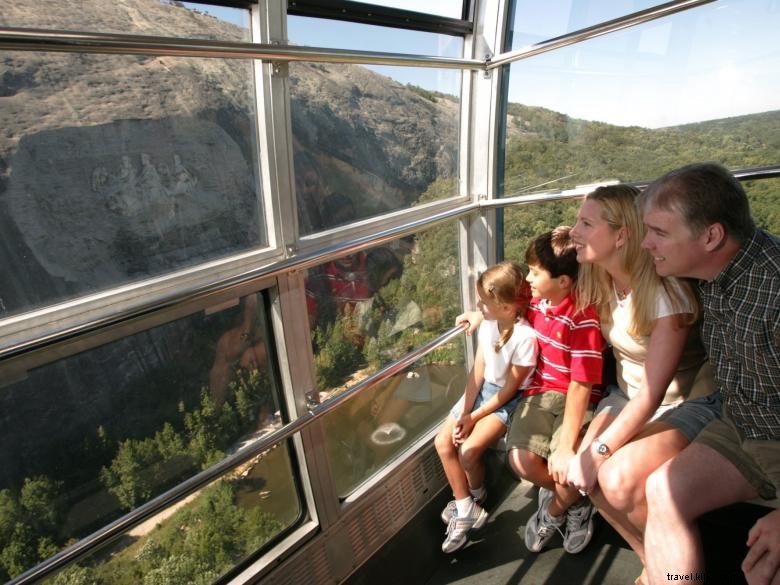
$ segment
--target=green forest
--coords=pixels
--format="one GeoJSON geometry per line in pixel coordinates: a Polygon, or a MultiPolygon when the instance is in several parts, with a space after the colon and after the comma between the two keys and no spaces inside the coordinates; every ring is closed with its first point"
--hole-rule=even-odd
{"type": "MultiPolygon", "coordinates": [[[[57,585],[89,584],[94,585],[201,583],[211,582],[234,563],[255,550],[282,529],[280,522],[257,506],[247,509],[236,501],[242,478],[229,475],[200,491],[193,504],[183,507],[164,523],[134,544],[93,563],[68,568],[55,576],[52,582],[57,585]]],[[[107,463],[98,473],[105,490],[114,496],[126,512],[193,474],[220,461],[241,436],[255,429],[257,412],[271,389],[267,375],[255,369],[236,371],[229,385],[227,400],[219,408],[207,388],[202,389],[200,405],[188,411],[180,404],[180,419],[173,424],[167,423],[144,439],[127,439],[110,442],[101,428],[97,433],[106,440],[107,463]]],[[[0,489],[0,579],[5,580],[17,575],[74,541],[74,537],[61,534],[67,504],[62,497],[64,482],[41,475],[26,479],[20,490],[0,489]]]]}
{"type": "MultiPolygon", "coordinates": [[[[714,161],[734,170],[776,164],[780,146],[780,115],[778,111],[659,129],[620,126],[574,119],[547,109],[510,103],[507,114],[508,138],[505,151],[504,180],[498,190],[508,197],[536,192],[557,191],[598,182],[614,180],[635,183],[649,182],[668,171],[693,162],[714,161]]],[[[521,261],[529,241],[539,233],[561,224],[573,225],[579,204],[576,200],[551,204],[534,204],[514,207],[506,211],[504,222],[505,257],[521,261]]],[[[780,234],[780,179],[745,182],[756,224],[774,234],[780,234]]]]}

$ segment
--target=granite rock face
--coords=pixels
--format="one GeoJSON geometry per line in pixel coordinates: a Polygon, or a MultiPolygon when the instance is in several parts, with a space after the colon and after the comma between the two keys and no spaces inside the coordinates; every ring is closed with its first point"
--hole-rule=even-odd
{"type": "MultiPolygon", "coordinates": [[[[0,317],[264,245],[264,220],[260,211],[252,64],[249,60],[20,52],[6,52],[0,65],[0,248],[4,253],[0,267],[11,282],[0,293],[0,317]]],[[[357,65],[292,64],[289,77],[297,182],[310,167],[319,177],[320,189],[298,205],[307,206],[304,233],[325,227],[325,197],[336,190],[348,197],[362,217],[412,205],[434,180],[453,178],[456,168],[458,111],[454,99],[428,100],[395,81],[357,65]]],[[[246,41],[248,31],[204,13],[157,0],[135,0],[108,7],[98,0],[64,0],[42,10],[34,0],[15,0],[3,8],[0,24],[71,30],[94,30],[246,41]]]]}

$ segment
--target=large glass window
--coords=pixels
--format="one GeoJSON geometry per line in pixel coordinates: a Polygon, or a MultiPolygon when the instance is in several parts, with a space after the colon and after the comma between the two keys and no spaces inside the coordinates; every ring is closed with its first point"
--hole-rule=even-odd
{"type": "MultiPolygon", "coordinates": [[[[0,373],[0,444],[0,578],[3,582],[213,464],[279,426],[284,415],[274,370],[264,296],[256,293],[20,374],[0,373]]],[[[177,503],[110,545],[110,554],[98,553],[79,569],[95,574],[92,583],[145,583],[144,571],[181,569],[179,563],[211,575],[220,573],[297,520],[301,510],[286,446],[282,445],[236,468],[192,497],[177,503]]],[[[172,577],[169,582],[196,582],[172,577]]]]}
{"type": "MultiPolygon", "coordinates": [[[[460,295],[456,224],[450,223],[391,243],[343,257],[310,270],[306,283],[320,401],[334,396],[450,328],[460,308],[460,295]]],[[[386,383],[366,391],[326,416],[327,442],[339,495],[345,495],[423,433],[439,422],[463,391],[464,373],[464,351],[462,342],[456,341],[433,352],[386,383]]]]}
{"type": "MultiPolygon", "coordinates": [[[[458,175],[458,134],[461,72],[451,70],[303,63],[291,63],[290,68],[290,92],[298,214],[301,233],[306,234],[437,199],[457,196],[458,175]]],[[[324,22],[319,19],[290,17],[290,41],[312,45],[412,52],[415,48],[428,55],[462,53],[462,39],[411,31],[392,30],[392,37],[387,37],[389,29],[349,23],[324,22]],[[381,40],[391,38],[395,44],[391,45],[381,40]]]]}
{"type": "Polygon", "coordinates": [[[266,238],[259,197],[251,62],[242,60],[219,60],[155,57],[7,52],[2,55],[0,90],[0,234],[2,256],[4,316],[87,293],[146,278],[264,245],[266,238]]]}
{"type": "Polygon", "coordinates": [[[517,62],[510,66],[503,192],[506,196],[566,188],[603,180],[648,181],[668,170],[694,161],[713,160],[732,168],[777,164],[779,105],[775,71],[780,68],[780,49],[775,32],[780,24],[780,14],[773,2],[733,2],[710,4],[517,62]]]}

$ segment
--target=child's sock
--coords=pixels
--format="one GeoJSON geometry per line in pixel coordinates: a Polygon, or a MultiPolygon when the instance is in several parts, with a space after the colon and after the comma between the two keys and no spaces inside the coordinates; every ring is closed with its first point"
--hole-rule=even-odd
{"type": "Polygon", "coordinates": [[[474,500],[479,502],[484,501],[486,494],[486,489],[484,485],[480,487],[475,489],[470,489],[471,496],[474,500]]]}
{"type": "Polygon", "coordinates": [[[471,512],[471,508],[473,503],[471,496],[463,499],[455,500],[457,512],[457,517],[465,517],[471,512]]]}

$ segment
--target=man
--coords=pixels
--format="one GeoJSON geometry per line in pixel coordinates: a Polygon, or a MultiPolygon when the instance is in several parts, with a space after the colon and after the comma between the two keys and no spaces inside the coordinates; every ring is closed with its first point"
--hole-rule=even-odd
{"type": "MultiPolygon", "coordinates": [[[[697,278],[702,308],[702,338],[715,373],[716,384],[723,397],[722,419],[709,423],[689,447],[654,472],[647,481],[648,520],[645,535],[646,569],[651,583],[667,583],[667,573],[681,574],[704,573],[702,547],[695,520],[706,512],[739,501],[761,497],[768,500],[780,496],[780,240],[755,227],[743,187],[726,169],[714,163],[692,164],[664,175],[645,190],[641,198],[647,232],[642,245],[653,256],[658,275],[697,278]]],[[[761,518],[748,534],[749,551],[741,567],[749,584],[780,584],[780,510],[776,509],[761,518]]]]}

